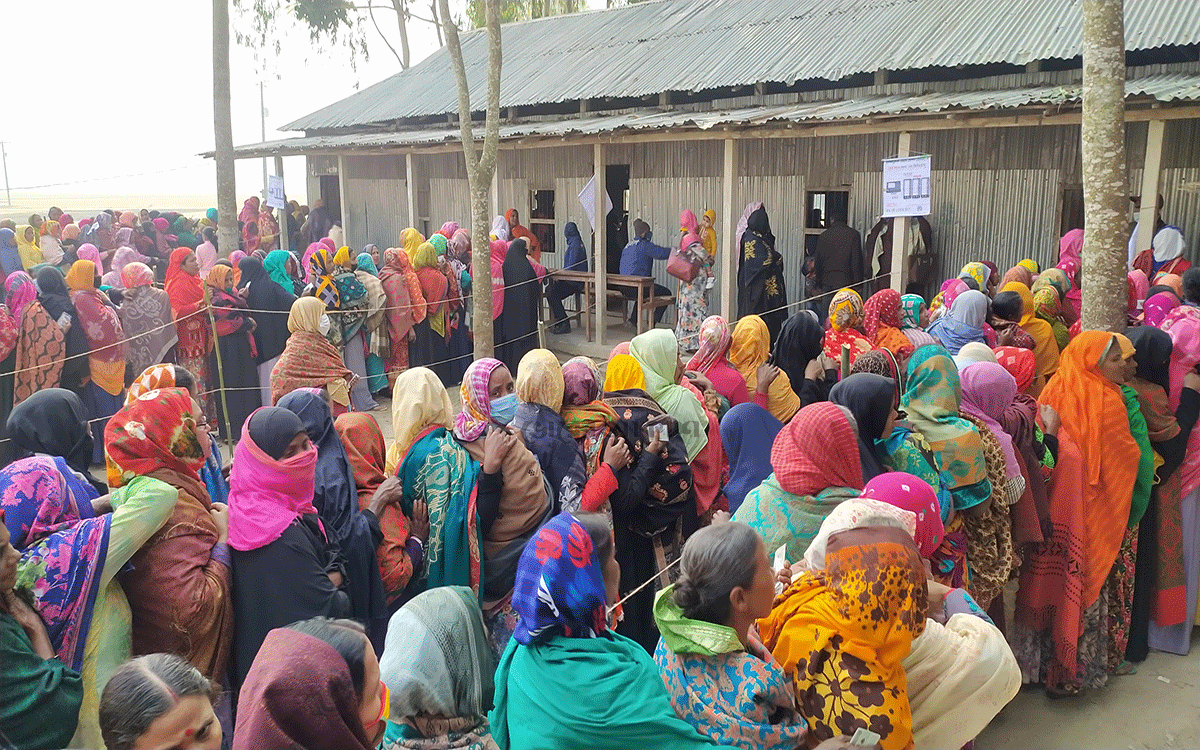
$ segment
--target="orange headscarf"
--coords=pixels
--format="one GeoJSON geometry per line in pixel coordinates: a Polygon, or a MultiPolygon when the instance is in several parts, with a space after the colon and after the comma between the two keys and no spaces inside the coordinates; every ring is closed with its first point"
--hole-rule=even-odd
{"type": "Polygon", "coordinates": [[[1101,331],[1082,331],[1063,352],[1058,373],[1045,387],[1039,401],[1054,408],[1083,458],[1082,508],[1087,546],[1083,608],[1096,601],[1125,534],[1134,484],[1138,473],[1138,462],[1130,458],[1140,456],[1140,448],[1131,434],[1125,399],[1121,387],[1106,378],[1099,370],[1099,364],[1111,347],[1120,346],[1113,333],[1101,331]]]}
{"type": "Polygon", "coordinates": [[[1053,328],[1050,323],[1036,316],[1032,294],[1028,286],[1021,282],[1013,281],[1004,285],[1000,292],[1015,292],[1020,296],[1022,303],[1022,315],[1019,326],[1035,340],[1035,356],[1038,374],[1048,378],[1058,370],[1060,355],[1053,328]]]}

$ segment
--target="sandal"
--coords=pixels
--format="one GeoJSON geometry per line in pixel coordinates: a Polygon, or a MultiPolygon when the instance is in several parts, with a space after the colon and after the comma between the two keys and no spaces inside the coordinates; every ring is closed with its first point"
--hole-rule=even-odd
{"type": "Polygon", "coordinates": [[[1073,686],[1066,686],[1068,687],[1056,688],[1046,687],[1046,692],[1048,697],[1053,700],[1077,697],[1082,694],[1083,690],[1081,687],[1073,686]]]}
{"type": "Polygon", "coordinates": [[[1138,668],[1137,664],[1126,660],[1121,663],[1114,672],[1114,674],[1120,676],[1129,675],[1133,675],[1137,673],[1138,668]]]}

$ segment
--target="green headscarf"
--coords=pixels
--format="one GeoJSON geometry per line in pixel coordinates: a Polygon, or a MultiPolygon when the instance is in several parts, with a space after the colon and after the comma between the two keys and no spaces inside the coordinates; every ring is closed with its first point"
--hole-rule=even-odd
{"type": "Polygon", "coordinates": [[[293,282],[287,270],[287,262],[290,256],[288,252],[276,249],[270,252],[262,262],[271,279],[277,283],[290,293],[294,291],[293,282]]]}
{"type": "Polygon", "coordinates": [[[688,462],[692,461],[708,443],[708,418],[704,408],[694,394],[676,382],[675,377],[679,361],[678,342],[673,332],[667,329],[653,329],[634,338],[630,344],[630,353],[642,368],[645,377],[647,393],[678,423],[678,428],[686,448],[688,462]]]}
{"type": "Polygon", "coordinates": [[[443,235],[435,233],[426,241],[433,245],[439,258],[445,256],[447,251],[447,240],[443,235]]]}
{"type": "Polygon", "coordinates": [[[1147,421],[1141,410],[1137,391],[1128,385],[1120,385],[1125,400],[1130,426],[1130,433],[1139,446],[1140,454],[1138,464],[1138,471],[1132,493],[1129,519],[1127,528],[1132,529],[1138,526],[1148,506],[1155,478],[1155,469],[1154,453],[1149,438],[1147,421]]]}
{"type": "Polygon", "coordinates": [[[666,646],[675,654],[696,654],[710,656],[745,650],[734,628],[714,623],[687,618],[673,600],[672,595],[674,588],[673,584],[661,590],[655,597],[653,610],[654,618],[666,646]]]}

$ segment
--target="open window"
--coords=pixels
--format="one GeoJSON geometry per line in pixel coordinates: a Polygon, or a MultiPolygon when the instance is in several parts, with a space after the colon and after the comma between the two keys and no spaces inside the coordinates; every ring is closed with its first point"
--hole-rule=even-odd
{"type": "Polygon", "coordinates": [[[542,253],[554,253],[556,249],[555,196],[555,190],[531,190],[529,229],[539,242],[542,253]]]}
{"type": "Polygon", "coordinates": [[[811,190],[806,192],[804,235],[805,254],[810,256],[815,248],[817,237],[832,224],[832,217],[840,217],[844,220],[848,215],[849,190],[811,190]]]}

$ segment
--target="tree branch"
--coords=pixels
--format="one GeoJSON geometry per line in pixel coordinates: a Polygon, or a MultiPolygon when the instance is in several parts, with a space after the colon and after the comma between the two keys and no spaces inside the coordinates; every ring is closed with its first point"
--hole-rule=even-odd
{"type": "Polygon", "coordinates": [[[380,28],[374,15],[374,5],[367,6],[371,22],[377,32],[388,48],[396,58],[402,69],[407,69],[405,62],[386,38],[380,28]]]}
{"type": "Polygon", "coordinates": [[[458,88],[460,127],[460,136],[462,141],[468,174],[473,174],[479,164],[476,152],[473,133],[469,85],[466,73],[459,34],[450,14],[447,0],[438,0],[442,12],[444,29],[458,88]]]}

